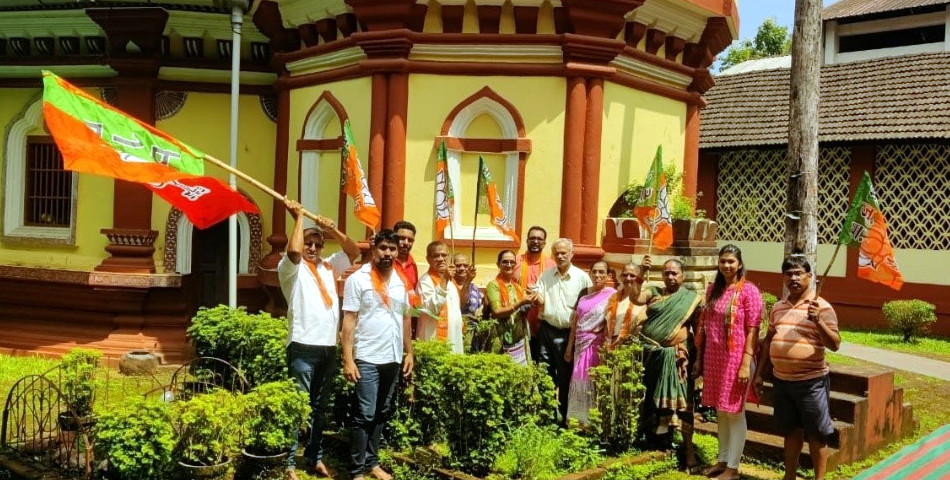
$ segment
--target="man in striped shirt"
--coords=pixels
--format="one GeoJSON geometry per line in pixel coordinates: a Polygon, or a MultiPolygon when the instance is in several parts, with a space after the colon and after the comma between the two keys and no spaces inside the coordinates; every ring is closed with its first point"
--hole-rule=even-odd
{"type": "Polygon", "coordinates": [[[775,419],[780,433],[784,434],[785,480],[794,480],[804,440],[808,441],[817,480],[823,480],[828,453],[827,439],[833,432],[829,409],[830,382],[828,366],[825,359],[825,349],[837,350],[840,344],[836,314],[829,303],[817,296],[812,286],[812,268],[804,255],[791,255],[784,260],[782,266],[783,279],[789,293],[786,298],[775,304],[771,313],[768,331],[759,359],[760,366],[754,380],[755,388],[761,393],[764,377],[770,369],[773,384],[772,395],[775,419]]]}

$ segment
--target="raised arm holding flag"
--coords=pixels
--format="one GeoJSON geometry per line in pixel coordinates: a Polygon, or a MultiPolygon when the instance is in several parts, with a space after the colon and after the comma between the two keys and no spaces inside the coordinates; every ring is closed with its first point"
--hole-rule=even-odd
{"type": "Polygon", "coordinates": [[[654,160],[648,173],[638,201],[634,209],[634,213],[640,224],[647,227],[650,232],[650,244],[648,250],[648,255],[652,254],[652,250],[654,246],[662,250],[669,248],[672,244],[673,236],[670,212],[667,179],[663,171],[662,158],[662,145],[659,145],[654,160]]]}

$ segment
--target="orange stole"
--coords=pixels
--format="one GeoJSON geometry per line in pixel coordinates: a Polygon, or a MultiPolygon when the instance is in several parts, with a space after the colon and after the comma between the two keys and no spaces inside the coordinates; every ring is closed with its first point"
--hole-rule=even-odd
{"type": "MultiPolygon", "coordinates": [[[[436,329],[437,339],[447,341],[448,339],[448,314],[447,297],[441,308],[437,320],[437,325],[436,329]]],[[[430,268],[428,272],[429,275],[436,287],[441,287],[441,279],[438,273],[430,268]]]]}
{"type": "MultiPolygon", "coordinates": [[[[317,270],[318,266],[304,259],[304,262],[310,270],[314,276],[324,302],[328,309],[332,308],[333,305],[332,300],[327,288],[317,270]]],[[[330,270],[325,264],[326,263],[321,261],[320,267],[330,270]]]]}
{"type": "Polygon", "coordinates": [[[382,275],[374,263],[371,268],[370,275],[372,284],[374,289],[377,293],[385,306],[391,308],[387,285],[388,282],[383,282],[382,275]]]}
{"type": "MultiPolygon", "coordinates": [[[[612,336],[616,326],[616,316],[620,301],[622,292],[618,291],[609,298],[606,317],[607,329],[607,334],[612,336]]],[[[620,332],[617,339],[618,343],[622,341],[628,337],[632,320],[633,302],[631,301],[627,308],[622,321],[620,332]]],[[[608,342],[608,349],[613,344],[608,342]]]]}

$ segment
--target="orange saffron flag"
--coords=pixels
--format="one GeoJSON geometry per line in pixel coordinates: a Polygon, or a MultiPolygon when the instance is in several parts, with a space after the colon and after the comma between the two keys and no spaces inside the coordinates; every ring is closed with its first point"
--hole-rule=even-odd
{"type": "Polygon", "coordinates": [[[361,223],[374,230],[379,230],[381,214],[369,190],[362,167],[360,163],[354,142],[349,120],[344,122],[344,140],[343,151],[345,175],[345,191],[354,201],[354,214],[361,223]]]}
{"type": "Polygon", "coordinates": [[[658,146],[654,160],[649,171],[634,212],[640,223],[648,228],[651,233],[652,245],[661,250],[667,249],[672,245],[673,239],[672,222],[670,214],[667,178],[663,171],[662,160],[662,146],[658,146]]]}
{"type": "Polygon", "coordinates": [[[493,179],[489,170],[483,159],[479,157],[479,176],[478,185],[480,200],[478,203],[480,209],[486,209],[490,216],[492,224],[503,234],[513,239],[516,243],[520,243],[519,236],[513,227],[508,217],[502,204],[497,190],[497,186],[493,179]]]}
{"type": "Polygon", "coordinates": [[[880,209],[868,172],[864,174],[853,199],[852,204],[839,233],[839,243],[845,245],[859,248],[857,277],[887,286],[895,290],[900,290],[904,282],[895,259],[893,249],[888,237],[886,222],[880,209]]]}
{"type": "Polygon", "coordinates": [[[436,220],[435,224],[436,232],[436,238],[445,238],[444,231],[450,225],[452,218],[452,209],[454,209],[454,193],[448,176],[447,159],[447,153],[444,139],[440,144],[439,151],[436,174],[436,220]]]}

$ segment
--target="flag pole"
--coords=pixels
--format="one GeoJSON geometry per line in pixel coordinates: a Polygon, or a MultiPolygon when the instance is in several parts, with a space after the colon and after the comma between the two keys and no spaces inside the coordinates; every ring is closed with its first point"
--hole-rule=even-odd
{"type": "Polygon", "coordinates": [[[842,245],[841,243],[837,243],[837,244],[830,261],[821,277],[816,287],[816,294],[815,292],[816,299],[819,295],[822,287],[828,275],[831,268],[835,261],[837,255],[842,245]]]}
{"type": "MultiPolygon", "coordinates": [[[[285,201],[289,198],[285,195],[281,194],[264,184],[235,168],[210,155],[206,155],[202,158],[206,161],[221,168],[227,172],[233,174],[238,177],[277,199],[281,201],[285,201]]],[[[301,208],[301,214],[310,219],[318,223],[328,221],[325,217],[310,212],[301,208]]]]}
{"type": "MultiPolygon", "coordinates": [[[[231,166],[236,168],[237,162],[238,108],[239,103],[241,45],[243,18],[245,10],[249,6],[247,0],[233,0],[229,3],[231,7],[232,46],[231,64],[230,115],[229,161],[231,166]]],[[[230,216],[228,220],[228,306],[234,309],[237,305],[237,275],[238,271],[237,260],[238,253],[237,238],[237,214],[230,216]]],[[[236,191],[236,176],[232,173],[229,177],[229,185],[231,189],[236,191]]]]}
{"type": "Polygon", "coordinates": [[[475,264],[475,243],[477,228],[477,223],[480,200],[483,163],[483,158],[479,155],[479,164],[477,176],[477,180],[476,197],[474,213],[473,231],[471,255],[471,263],[475,264]]]}

